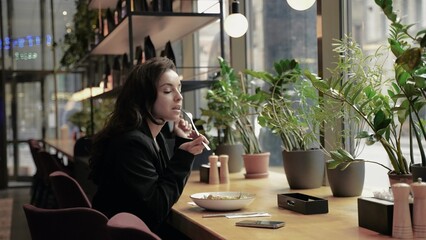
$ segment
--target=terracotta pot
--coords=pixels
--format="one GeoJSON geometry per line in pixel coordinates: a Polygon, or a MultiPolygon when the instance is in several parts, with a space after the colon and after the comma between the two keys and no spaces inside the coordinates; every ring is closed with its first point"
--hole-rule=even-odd
{"type": "Polygon", "coordinates": [[[409,184],[413,183],[413,177],[411,173],[409,174],[396,174],[393,172],[389,172],[388,175],[390,183],[390,186],[397,183],[405,183],[409,184]]]}
{"type": "Polygon", "coordinates": [[[259,178],[266,177],[268,176],[269,164],[270,152],[264,152],[266,153],[252,154],[244,154],[243,157],[244,166],[246,170],[245,178],[259,178]]]}

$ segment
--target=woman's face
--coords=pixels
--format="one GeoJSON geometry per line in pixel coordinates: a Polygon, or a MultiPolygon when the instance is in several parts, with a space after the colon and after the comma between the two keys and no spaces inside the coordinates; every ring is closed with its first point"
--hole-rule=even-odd
{"type": "Polygon", "coordinates": [[[182,102],[183,98],[181,92],[181,83],[180,79],[178,75],[175,71],[171,70],[167,70],[161,77],[158,83],[157,90],[157,97],[155,101],[153,111],[153,115],[158,119],[162,119],[166,121],[175,121],[179,120],[181,114],[182,102]]]}

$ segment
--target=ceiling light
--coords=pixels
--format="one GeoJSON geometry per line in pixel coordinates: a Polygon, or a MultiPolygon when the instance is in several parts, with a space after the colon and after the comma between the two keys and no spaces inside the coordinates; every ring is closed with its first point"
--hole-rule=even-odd
{"type": "Polygon", "coordinates": [[[317,1],[315,0],[287,0],[287,2],[290,6],[292,8],[299,11],[303,11],[308,9],[313,6],[313,4],[317,1]]]}
{"type": "Polygon", "coordinates": [[[234,38],[238,38],[242,36],[247,32],[248,26],[248,22],[245,16],[240,13],[239,12],[239,1],[235,0],[232,3],[232,9],[231,14],[228,15],[225,20],[224,24],[225,32],[230,36],[234,38]]]}

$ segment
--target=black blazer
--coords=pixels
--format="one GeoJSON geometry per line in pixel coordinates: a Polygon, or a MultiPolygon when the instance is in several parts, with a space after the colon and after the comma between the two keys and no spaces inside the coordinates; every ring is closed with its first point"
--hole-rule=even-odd
{"type": "Polygon", "coordinates": [[[168,147],[166,142],[161,132],[157,137],[159,148],[157,148],[146,123],[140,130],[134,130],[112,138],[106,151],[104,157],[103,169],[106,173],[104,178],[98,186],[98,190],[93,199],[93,208],[102,212],[110,218],[117,213],[122,212],[129,212],[138,216],[154,231],[160,227],[164,222],[172,206],[179,198],[190,174],[192,165],[194,159],[194,155],[177,147],[182,143],[190,140],[177,137],[173,156],[169,158],[168,147]]]}

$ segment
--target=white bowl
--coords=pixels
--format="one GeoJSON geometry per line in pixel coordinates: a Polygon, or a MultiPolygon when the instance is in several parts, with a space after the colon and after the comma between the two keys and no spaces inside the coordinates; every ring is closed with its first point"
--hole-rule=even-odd
{"type": "Polygon", "coordinates": [[[252,203],[255,198],[255,194],[248,193],[242,192],[205,192],[201,193],[196,193],[191,195],[190,197],[194,202],[194,203],[203,208],[210,210],[223,211],[238,210],[247,206],[252,203]]]}

